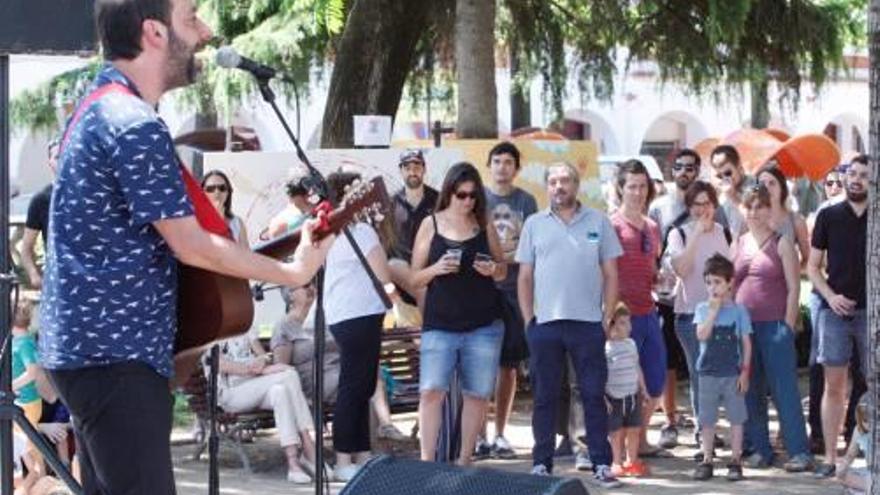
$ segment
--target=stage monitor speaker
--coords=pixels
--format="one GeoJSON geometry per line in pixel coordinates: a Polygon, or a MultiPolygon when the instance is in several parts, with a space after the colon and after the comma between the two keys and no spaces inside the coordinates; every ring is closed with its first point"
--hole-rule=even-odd
{"type": "Polygon", "coordinates": [[[0,0],[0,53],[7,54],[41,53],[46,54],[78,54],[93,53],[97,51],[97,38],[95,32],[93,16],[95,0],[0,0]]]}
{"type": "Polygon", "coordinates": [[[398,459],[388,456],[380,456],[367,463],[344,488],[339,495],[589,495],[581,480],[500,471],[491,469],[463,468],[445,464],[398,459]]]}

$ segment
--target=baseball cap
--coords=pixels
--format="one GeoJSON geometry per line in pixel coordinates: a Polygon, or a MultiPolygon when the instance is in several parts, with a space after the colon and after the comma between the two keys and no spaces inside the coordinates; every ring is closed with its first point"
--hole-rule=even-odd
{"type": "Polygon", "coordinates": [[[401,166],[409,162],[417,161],[422,163],[423,165],[426,163],[422,151],[419,149],[407,149],[400,154],[399,161],[399,165],[401,166]]]}

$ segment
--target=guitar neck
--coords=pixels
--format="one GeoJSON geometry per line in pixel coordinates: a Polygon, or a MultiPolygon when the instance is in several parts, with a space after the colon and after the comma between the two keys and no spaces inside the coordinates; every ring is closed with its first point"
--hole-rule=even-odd
{"type": "Polygon", "coordinates": [[[252,248],[255,252],[277,259],[282,259],[293,255],[300,242],[301,236],[301,230],[297,229],[282,236],[260,244],[252,248]]]}
{"type": "MultiPolygon", "coordinates": [[[[381,178],[377,177],[360,187],[358,192],[353,192],[344,199],[342,204],[328,215],[328,227],[312,233],[313,239],[318,240],[332,233],[338,233],[347,225],[356,219],[366,217],[362,212],[371,210],[377,212],[387,209],[388,198],[384,183],[381,178]]],[[[279,237],[258,245],[252,249],[256,252],[277,259],[289,257],[294,253],[301,240],[301,228],[279,237]]]]}

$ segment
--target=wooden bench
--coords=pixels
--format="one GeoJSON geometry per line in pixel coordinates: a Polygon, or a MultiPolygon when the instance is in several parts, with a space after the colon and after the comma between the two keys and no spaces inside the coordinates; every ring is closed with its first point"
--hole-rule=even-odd
{"type": "MultiPolygon", "coordinates": [[[[418,390],[419,372],[419,340],[421,332],[419,328],[394,328],[383,331],[380,355],[380,363],[388,368],[395,380],[396,386],[389,403],[392,414],[414,412],[418,410],[419,394],[418,390]]],[[[218,407],[216,417],[220,441],[231,442],[246,472],[251,473],[252,469],[243,445],[259,431],[276,427],[272,411],[259,410],[245,413],[230,413],[218,407]]],[[[203,434],[195,438],[198,445],[193,454],[193,460],[199,460],[207,448],[209,431],[209,384],[203,368],[199,366],[182,388],[190,409],[194,414],[203,434]]],[[[332,420],[332,405],[325,403],[324,414],[324,424],[332,420]]]]}

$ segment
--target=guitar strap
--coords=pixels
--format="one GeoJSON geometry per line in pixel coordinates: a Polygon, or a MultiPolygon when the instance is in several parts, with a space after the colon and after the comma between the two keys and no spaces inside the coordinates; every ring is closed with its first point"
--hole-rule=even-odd
{"type": "MultiPolygon", "coordinates": [[[[179,157],[175,156],[184,182],[187,194],[193,206],[196,218],[200,226],[206,231],[232,239],[232,235],[224,219],[212,204],[198,182],[183,164],[179,157]]],[[[118,82],[112,82],[101,86],[85,97],[79,105],[74,115],[69,122],[59,146],[58,156],[61,156],[73,130],[85,111],[95,102],[104,96],[111,93],[121,93],[136,96],[134,92],[127,86],[118,82]]]]}

